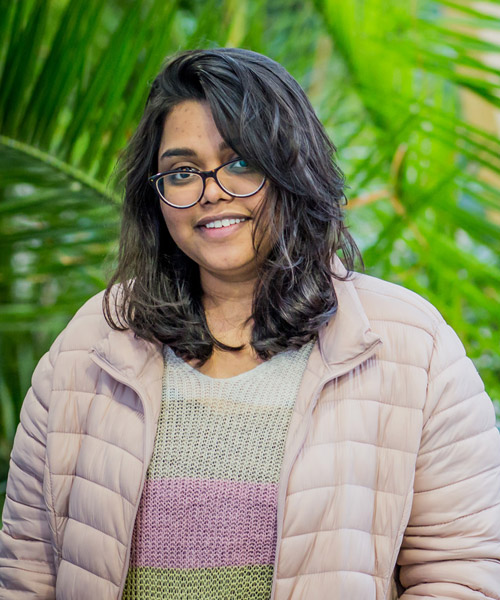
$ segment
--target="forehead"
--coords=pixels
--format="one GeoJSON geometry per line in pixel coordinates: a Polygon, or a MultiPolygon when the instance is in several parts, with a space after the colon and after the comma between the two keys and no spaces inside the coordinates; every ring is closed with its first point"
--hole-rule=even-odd
{"type": "Polygon", "coordinates": [[[199,101],[189,100],[180,103],[173,107],[167,116],[164,123],[162,135],[161,146],[169,145],[180,140],[189,141],[193,143],[197,143],[204,142],[208,140],[216,139],[217,145],[222,139],[213,119],[211,111],[208,103],[199,101]]]}

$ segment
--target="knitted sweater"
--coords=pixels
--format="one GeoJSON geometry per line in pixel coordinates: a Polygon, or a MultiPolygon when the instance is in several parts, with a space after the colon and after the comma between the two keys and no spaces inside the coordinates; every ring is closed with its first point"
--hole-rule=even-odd
{"type": "Polygon", "coordinates": [[[152,456],[135,524],[128,576],[123,595],[123,600],[163,599],[182,600],[206,598],[212,600],[240,599],[269,600],[275,559],[277,490],[287,430],[299,385],[312,347],[310,342],[298,350],[287,351],[245,373],[226,379],[216,379],[202,374],[179,358],[167,346],[165,353],[162,407],[152,456]]]}

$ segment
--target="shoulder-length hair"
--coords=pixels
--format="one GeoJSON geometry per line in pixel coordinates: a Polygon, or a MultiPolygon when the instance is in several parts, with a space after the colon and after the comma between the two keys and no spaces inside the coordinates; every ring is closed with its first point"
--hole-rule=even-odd
{"type": "MultiPolygon", "coordinates": [[[[143,116],[122,160],[126,181],[118,264],[104,295],[104,312],[110,327],[121,330],[129,328],[142,338],[167,344],[185,360],[197,359],[201,365],[210,357],[215,347],[234,350],[215,339],[208,328],[203,307],[198,266],[177,247],[169,234],[160,209],[160,201],[148,182],[148,176],[157,172],[157,159],[165,118],[173,107],[187,99],[207,102],[222,138],[236,153],[265,173],[268,182],[265,207],[259,216],[273,240],[271,250],[260,266],[253,300],[251,345],[261,358],[266,359],[283,350],[299,347],[316,337],[319,330],[337,311],[337,299],[332,284],[334,256],[339,252],[348,271],[352,271],[359,251],[345,226],[342,206],[345,200],[343,175],[333,158],[336,149],[324,130],[302,88],[282,66],[265,56],[244,49],[221,48],[183,52],[170,59],[153,82],[143,116]],[[111,293],[112,286],[120,283],[119,295],[111,293]]],[[[253,237],[256,250],[260,242],[253,237]]]]}

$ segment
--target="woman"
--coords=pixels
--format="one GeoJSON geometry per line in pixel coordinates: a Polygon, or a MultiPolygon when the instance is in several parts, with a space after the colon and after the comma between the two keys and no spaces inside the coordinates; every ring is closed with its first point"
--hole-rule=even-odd
{"type": "Polygon", "coordinates": [[[500,598],[500,443],[491,404],[458,339],[434,308],[411,291],[353,272],[357,250],[342,221],[343,176],[332,160],[333,147],[300,87],[284,69],[266,57],[239,48],[185,52],[172,59],[154,81],[142,120],[131,142],[126,160],[127,178],[119,266],[107,290],[84,305],[39,364],[23,407],[13,453],[0,541],[1,598],[86,598],[267,599],[500,598]]]}

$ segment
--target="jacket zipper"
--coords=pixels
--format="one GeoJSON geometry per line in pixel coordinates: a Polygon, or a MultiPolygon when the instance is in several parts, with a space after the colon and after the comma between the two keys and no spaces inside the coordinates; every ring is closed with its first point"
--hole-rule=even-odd
{"type": "Polygon", "coordinates": [[[283,494],[278,498],[277,519],[277,537],[273,575],[273,580],[270,600],[275,600],[277,577],[277,573],[284,520],[284,515],[286,496],[286,492],[291,471],[299,453],[302,448],[309,430],[313,411],[316,406],[319,397],[324,387],[327,383],[348,373],[364,362],[373,355],[375,348],[381,343],[378,339],[369,348],[359,355],[349,364],[337,372],[333,371],[321,379],[315,389],[306,414],[303,418],[307,420],[307,424],[301,434],[301,440],[296,449],[292,459],[280,485],[280,490],[283,490],[283,494]]]}
{"type": "Polygon", "coordinates": [[[124,564],[120,585],[119,592],[116,599],[121,600],[128,570],[134,526],[145,482],[148,465],[148,460],[146,460],[146,455],[149,448],[150,436],[150,428],[148,427],[149,415],[149,410],[148,405],[144,398],[145,394],[143,390],[129,379],[124,376],[112,365],[103,357],[94,350],[91,352],[91,358],[94,362],[117,381],[133,390],[137,395],[143,407],[145,432],[143,448],[144,459],[142,475],[137,503],[134,508],[133,523],[131,527],[127,544],[126,557],[124,564]]]}

